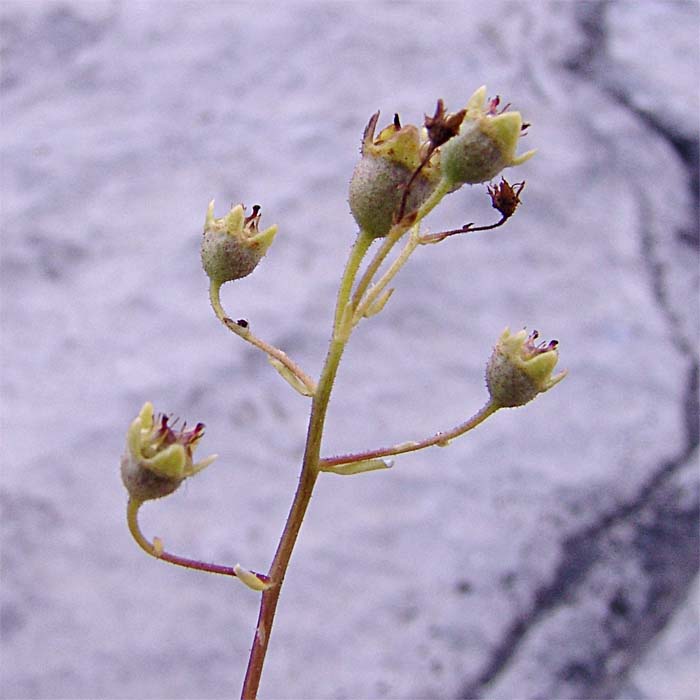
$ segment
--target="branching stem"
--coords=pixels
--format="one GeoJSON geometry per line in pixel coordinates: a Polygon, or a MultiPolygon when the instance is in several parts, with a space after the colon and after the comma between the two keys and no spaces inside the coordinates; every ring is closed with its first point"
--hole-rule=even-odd
{"type": "MultiPolygon", "coordinates": [[[[418,244],[417,227],[403,252],[392,265],[372,291],[366,292],[379,269],[396,242],[434,208],[451,188],[448,182],[441,180],[431,195],[417,212],[405,217],[394,225],[357,284],[354,294],[352,290],[361,264],[373,240],[367,233],[360,232],[351,251],[339,287],[334,319],[333,333],[323,369],[313,396],[305,449],[298,485],[282,535],[268,574],[271,586],[262,593],[259,615],[241,695],[242,700],[256,700],[276,610],[282,586],[295,544],[318,477],[321,443],[328,404],[339,365],[352,330],[357,321],[359,306],[366,310],[372,304],[406,261],[418,244]]],[[[212,305],[220,319],[229,327],[218,299],[218,289],[212,292],[212,305]]],[[[249,329],[237,330],[234,326],[232,330],[251,342],[249,329]]]]}
{"type": "Polygon", "coordinates": [[[445,446],[451,441],[477,427],[499,409],[498,405],[489,402],[469,419],[448,431],[439,432],[422,440],[399,443],[394,446],[320,459],[321,468],[335,466],[412,452],[434,446],[445,446]]]}
{"type": "Polygon", "coordinates": [[[458,229],[449,230],[421,236],[418,242],[422,244],[438,243],[448,237],[461,234],[485,231],[492,230],[503,225],[511,217],[503,216],[499,221],[493,224],[476,227],[471,224],[467,224],[458,229]]]}
{"type": "Polygon", "coordinates": [[[357,308],[362,298],[367,290],[380,267],[396,243],[405,233],[407,229],[403,226],[395,225],[391,230],[388,235],[384,238],[380,247],[368,265],[360,279],[353,294],[351,304],[353,308],[357,308]]]}
{"type": "Polygon", "coordinates": [[[230,330],[244,340],[266,353],[269,357],[283,365],[308,391],[308,395],[312,395],[316,387],[314,380],[301,369],[285,352],[255,336],[245,321],[235,321],[227,315],[221,303],[220,296],[221,284],[212,281],[210,285],[209,294],[212,307],[218,319],[230,330]]]}
{"type": "Polygon", "coordinates": [[[417,231],[417,224],[412,231],[410,237],[401,253],[394,261],[389,268],[377,282],[373,284],[362,300],[355,309],[353,317],[353,325],[357,324],[371,307],[404,265],[412,253],[418,245],[420,241],[417,231]]]}
{"type": "MultiPolygon", "coordinates": [[[[129,499],[127,506],[127,521],[130,533],[138,545],[149,555],[172,564],[192,569],[218,574],[237,577],[234,568],[221,565],[208,563],[172,554],[162,549],[162,543],[158,546],[150,541],[143,535],[138,522],[138,512],[143,502],[135,499],[129,499]]],[[[251,572],[264,583],[270,581],[266,575],[255,572],[251,572]]]]}
{"type": "Polygon", "coordinates": [[[339,364],[349,336],[348,326],[351,318],[345,311],[357,272],[372,240],[366,233],[360,233],[351,252],[340,284],[335,315],[335,327],[322,373],[313,399],[304,455],[298,487],[274,558],[268,573],[273,586],[263,592],[259,615],[241,697],[245,700],[254,700],[257,694],[276,609],[282,585],[297,537],[312,495],[319,472],[320,448],[328,403],[339,364]]]}

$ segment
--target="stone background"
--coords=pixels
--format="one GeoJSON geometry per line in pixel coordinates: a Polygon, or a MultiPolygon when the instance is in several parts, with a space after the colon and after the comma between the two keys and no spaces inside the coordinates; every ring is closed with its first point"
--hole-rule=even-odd
{"type": "MultiPolygon", "coordinates": [[[[0,2],[2,53],[2,660],[0,690],[3,698],[223,698],[237,695],[255,622],[258,596],[233,581],[165,566],[143,555],[128,537],[118,463],[127,425],[147,398],[161,410],[208,424],[201,454],[219,452],[218,463],[171,498],[145,507],[142,526],[174,552],[266,570],[296,483],[309,402],[291,392],[259,353],[227,334],[211,313],[197,249],[207,201],[216,197],[219,216],[231,202],[262,203],[264,224],[279,223],[279,238],[255,275],[224,290],[224,305],[315,374],[324,357],[337,281],[354,234],[345,194],[365,123],[374,110],[418,123],[441,96],[455,110],[484,82],[533,123],[523,145],[540,153],[510,177],[527,179],[523,208],[504,229],[421,249],[398,279],[396,293],[382,315],[360,327],[345,357],[329,417],[325,454],[418,437],[459,423],[484,401],[483,366],[501,328],[527,326],[559,340],[567,381],[526,408],[498,414],[472,435],[449,447],[400,458],[391,472],[321,479],[283,592],[261,698],[698,698],[698,4],[694,2],[48,2],[0,2]]],[[[482,187],[453,194],[426,224],[432,229],[494,219],[482,187]]]]}

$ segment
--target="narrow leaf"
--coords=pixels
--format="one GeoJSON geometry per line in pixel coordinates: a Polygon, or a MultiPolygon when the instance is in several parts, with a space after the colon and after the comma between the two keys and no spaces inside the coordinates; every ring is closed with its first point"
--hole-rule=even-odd
{"type": "Polygon", "coordinates": [[[260,578],[253,572],[243,567],[239,564],[234,565],[234,571],[239,581],[256,592],[264,591],[270,588],[271,583],[260,578]]]}
{"type": "Polygon", "coordinates": [[[314,388],[309,386],[305,383],[285,365],[279,360],[271,356],[267,356],[270,363],[289,384],[299,393],[304,396],[310,397],[314,395],[314,388]]]}
{"type": "Polygon", "coordinates": [[[363,314],[365,318],[369,318],[381,312],[390,298],[394,291],[394,288],[389,288],[384,291],[378,298],[374,300],[372,304],[367,308],[363,314]]]}
{"type": "Polygon", "coordinates": [[[393,465],[393,460],[381,459],[370,459],[361,461],[329,466],[323,466],[320,470],[340,475],[352,475],[372,471],[391,468],[393,465]]]}

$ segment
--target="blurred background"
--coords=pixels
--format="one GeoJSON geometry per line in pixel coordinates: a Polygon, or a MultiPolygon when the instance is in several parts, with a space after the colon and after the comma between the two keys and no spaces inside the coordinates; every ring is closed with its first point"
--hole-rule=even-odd
{"type": "MultiPolygon", "coordinates": [[[[420,249],[403,271],[384,313],[361,325],[341,366],[322,451],[327,455],[421,437],[460,423],[486,400],[482,369],[501,330],[526,326],[558,339],[567,380],[526,408],[501,412],[452,446],[400,457],[391,471],[320,479],[283,591],[261,691],[265,698],[697,698],[698,676],[698,14],[696,2],[57,2],[4,0],[0,6],[1,72],[2,578],[0,695],[4,698],[224,698],[238,695],[256,620],[258,595],[230,579],[177,569],[149,558],[132,543],[125,525],[126,494],[117,471],[126,429],[146,399],[162,411],[208,426],[199,454],[219,453],[217,463],[166,500],[145,505],[141,525],[178,554],[266,571],[296,486],[309,402],[289,389],[260,353],[226,332],[211,313],[198,248],[207,204],[214,197],[220,217],[232,203],[262,204],[262,225],[279,224],[277,241],[253,276],[223,289],[223,305],[315,375],[326,352],[336,286],[355,234],[346,189],[369,115],[381,108],[381,127],[398,111],[404,123],[421,123],[440,97],[455,112],[482,83],[532,124],[520,148],[538,148],[538,156],[505,176],[527,181],[521,209],[506,227],[420,249]]],[[[453,193],[426,222],[428,231],[497,220],[483,187],[453,193]]]]}

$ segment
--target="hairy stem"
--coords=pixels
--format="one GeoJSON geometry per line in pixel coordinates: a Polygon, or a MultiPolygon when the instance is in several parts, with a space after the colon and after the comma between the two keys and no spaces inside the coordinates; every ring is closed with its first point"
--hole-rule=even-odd
{"type": "Polygon", "coordinates": [[[336,307],[333,334],[324,366],[312,403],[304,455],[298,487],[269,573],[272,586],[263,592],[257,624],[241,696],[243,700],[255,700],[258,690],[277,605],[286,571],[318,476],[321,443],[328,404],[340,361],[349,336],[348,326],[351,318],[346,312],[354,280],[362,260],[373,240],[364,233],[360,233],[350,254],[340,285],[336,307]]]}
{"type": "Polygon", "coordinates": [[[393,227],[389,233],[384,239],[379,249],[363,274],[358,283],[352,299],[352,306],[357,308],[363,296],[381,265],[388,255],[395,244],[405,233],[407,228],[398,224],[393,227]]]}
{"type": "MultiPolygon", "coordinates": [[[[449,183],[443,180],[409,221],[398,222],[392,229],[363,274],[353,294],[352,289],[361,263],[372,241],[371,237],[364,232],[360,232],[351,251],[339,288],[334,318],[333,334],[323,369],[313,396],[305,449],[297,490],[274,558],[268,574],[272,585],[263,592],[256,629],[241,696],[242,700],[255,700],[258,690],[277,605],[286,571],[319,473],[320,449],[328,404],[340,361],[353,327],[354,317],[366,291],[387,255],[398,240],[434,208],[450,189],[449,183]]],[[[397,269],[391,272],[388,282],[406,260],[405,255],[397,269]]],[[[212,304],[219,315],[213,299],[212,304]]]]}
{"type": "MultiPolygon", "coordinates": [[[[138,522],[138,512],[144,501],[129,499],[127,506],[127,522],[131,535],[138,545],[149,555],[175,565],[202,571],[235,577],[237,576],[234,568],[221,565],[208,563],[172,554],[161,549],[163,545],[157,546],[151,542],[143,535],[138,522]]],[[[268,583],[268,576],[254,572],[250,572],[264,583],[268,583]]]]}
{"type": "Polygon", "coordinates": [[[380,279],[372,286],[356,308],[353,318],[353,324],[357,324],[363,317],[397,274],[407,261],[410,256],[419,244],[419,238],[417,234],[417,228],[414,228],[403,250],[380,279]]]}
{"type": "Polygon", "coordinates": [[[312,395],[316,386],[314,380],[308,375],[294,362],[290,359],[288,355],[277,347],[273,346],[254,335],[246,323],[235,321],[227,315],[221,303],[220,296],[221,284],[212,281],[210,285],[209,294],[212,307],[218,319],[231,331],[243,339],[264,352],[271,358],[283,365],[308,391],[308,395],[312,395]]]}
{"type": "Polygon", "coordinates": [[[428,198],[411,218],[408,223],[404,220],[398,221],[389,231],[380,248],[360,279],[353,295],[352,305],[357,308],[375,275],[394,246],[406,232],[410,228],[416,225],[433,210],[450,190],[450,184],[445,180],[441,180],[428,198]]]}
{"type": "Polygon", "coordinates": [[[467,224],[459,228],[435,233],[419,237],[419,243],[423,245],[441,242],[443,240],[448,237],[461,234],[488,231],[502,226],[510,217],[503,216],[498,222],[488,225],[476,227],[471,224],[467,224]]]}
{"type": "Polygon", "coordinates": [[[362,452],[341,455],[321,459],[319,463],[322,468],[334,466],[389,456],[393,456],[423,449],[432,446],[446,446],[448,442],[462,435],[478,426],[499,409],[498,405],[490,401],[469,419],[448,431],[439,432],[422,440],[400,443],[391,447],[379,448],[362,452]]]}

